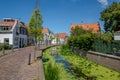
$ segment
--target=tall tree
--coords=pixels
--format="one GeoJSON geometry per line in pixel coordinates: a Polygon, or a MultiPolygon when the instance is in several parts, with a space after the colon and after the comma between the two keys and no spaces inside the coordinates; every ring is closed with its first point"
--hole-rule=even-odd
{"type": "Polygon", "coordinates": [[[36,7],[32,14],[31,19],[30,17],[29,28],[29,33],[33,38],[34,36],[35,42],[35,44],[37,44],[37,40],[40,40],[42,36],[42,28],[43,30],[42,23],[43,23],[42,16],[40,13],[38,5],[38,1],[36,1],[36,7]]]}
{"type": "Polygon", "coordinates": [[[100,20],[104,21],[104,27],[105,31],[116,31],[120,30],[120,2],[113,2],[113,3],[101,12],[101,16],[100,20]]]}

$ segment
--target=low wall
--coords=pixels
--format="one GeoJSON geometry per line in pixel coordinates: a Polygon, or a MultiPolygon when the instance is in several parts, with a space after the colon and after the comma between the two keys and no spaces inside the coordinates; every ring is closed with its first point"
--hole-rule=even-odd
{"type": "Polygon", "coordinates": [[[86,58],[91,61],[95,62],[101,65],[114,70],[120,72],[120,57],[112,55],[110,55],[102,53],[91,51],[85,52],[87,51],[76,49],[78,48],[71,47],[71,50],[78,55],[82,56],[82,57],[86,58]]]}
{"type": "Polygon", "coordinates": [[[117,71],[120,72],[120,57],[115,56],[101,53],[96,52],[92,51],[88,51],[87,56],[86,54],[87,59],[88,59],[99,64],[112,69],[117,71]]]}

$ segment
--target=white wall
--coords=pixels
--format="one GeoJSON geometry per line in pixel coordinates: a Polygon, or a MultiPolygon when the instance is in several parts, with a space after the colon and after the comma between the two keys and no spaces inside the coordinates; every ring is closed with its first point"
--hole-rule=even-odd
{"type": "Polygon", "coordinates": [[[56,38],[52,40],[51,44],[57,44],[57,39],[56,38]]]}
{"type": "Polygon", "coordinates": [[[120,40],[120,36],[114,36],[114,40],[120,40]]]}
{"type": "Polygon", "coordinates": [[[13,37],[12,33],[5,34],[4,32],[4,34],[0,34],[0,43],[4,43],[4,38],[9,38],[9,44],[11,44],[12,46],[13,42],[12,39],[13,41],[13,37]]]}
{"type": "Polygon", "coordinates": [[[120,33],[115,33],[114,36],[114,40],[120,40],[120,33]]]}
{"type": "Polygon", "coordinates": [[[62,44],[66,41],[62,38],[59,39],[60,43],[61,44],[62,44]]]}

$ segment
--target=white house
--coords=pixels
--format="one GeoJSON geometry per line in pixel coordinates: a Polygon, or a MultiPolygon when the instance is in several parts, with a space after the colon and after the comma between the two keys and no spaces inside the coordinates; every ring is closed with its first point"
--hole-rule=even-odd
{"type": "Polygon", "coordinates": [[[114,40],[120,40],[120,31],[118,31],[114,33],[114,40]]]}
{"type": "Polygon", "coordinates": [[[13,48],[20,48],[24,46],[24,44],[27,44],[27,40],[28,34],[27,28],[25,27],[25,23],[18,21],[20,20],[9,18],[4,18],[3,21],[0,22],[0,43],[6,43],[6,42],[10,44],[11,45],[13,45],[13,48]]]}
{"type": "Polygon", "coordinates": [[[57,35],[58,39],[57,43],[60,44],[64,44],[68,41],[67,40],[68,37],[66,33],[58,33],[57,35]]]}
{"type": "Polygon", "coordinates": [[[56,45],[57,43],[57,37],[56,37],[52,40],[51,44],[56,45]]]}
{"type": "Polygon", "coordinates": [[[42,44],[49,45],[51,44],[53,37],[54,39],[54,34],[51,32],[53,31],[51,31],[47,28],[43,28],[42,34],[43,32],[43,37],[42,44]]]}

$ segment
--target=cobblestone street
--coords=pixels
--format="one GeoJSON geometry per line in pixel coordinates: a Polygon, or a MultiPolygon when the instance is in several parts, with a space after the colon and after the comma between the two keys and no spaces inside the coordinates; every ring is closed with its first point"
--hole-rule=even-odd
{"type": "MultiPolygon", "coordinates": [[[[20,50],[16,50],[10,54],[6,55],[2,57],[0,57],[0,80],[44,80],[44,74],[43,76],[44,72],[43,69],[42,62],[43,61],[39,60],[34,61],[34,48],[32,45],[31,47],[21,48],[20,50]],[[30,52],[31,54],[31,65],[28,65],[28,58],[30,52]]],[[[41,55],[41,51],[37,51],[36,54],[36,56],[40,56],[41,55]]]]}

